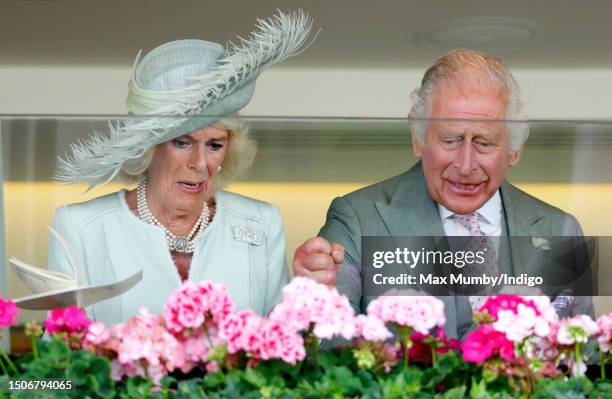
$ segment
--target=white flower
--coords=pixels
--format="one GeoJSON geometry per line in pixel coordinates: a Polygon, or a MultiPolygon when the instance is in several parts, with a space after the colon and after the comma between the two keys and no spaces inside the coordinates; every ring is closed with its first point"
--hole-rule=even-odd
{"type": "Polygon", "coordinates": [[[550,245],[547,239],[539,237],[532,236],[532,244],[537,250],[544,251],[550,251],[551,249],[550,245]]]}
{"type": "Polygon", "coordinates": [[[590,337],[598,333],[599,329],[597,323],[587,315],[577,315],[571,318],[562,319],[560,322],[559,328],[557,332],[557,340],[560,344],[567,345],[572,345],[575,343],[587,343],[590,337]]]}
{"type": "Polygon", "coordinates": [[[578,361],[573,364],[571,368],[572,374],[575,377],[579,377],[584,376],[587,370],[587,367],[584,361],[578,361]]]}

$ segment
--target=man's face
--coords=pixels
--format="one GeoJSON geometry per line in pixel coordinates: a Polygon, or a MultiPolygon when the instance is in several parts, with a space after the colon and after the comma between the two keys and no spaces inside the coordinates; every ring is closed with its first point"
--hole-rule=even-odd
{"type": "Polygon", "coordinates": [[[494,90],[489,90],[479,87],[466,87],[460,88],[452,84],[440,83],[433,93],[430,116],[433,120],[427,123],[424,146],[413,137],[413,148],[416,155],[422,158],[424,173],[428,189],[433,199],[451,211],[460,214],[472,213],[484,205],[496,192],[504,180],[509,167],[514,165],[519,161],[522,148],[518,151],[510,151],[509,136],[506,123],[493,121],[506,119],[507,97],[494,90]],[[464,119],[452,121],[435,121],[435,119],[464,119]]]}

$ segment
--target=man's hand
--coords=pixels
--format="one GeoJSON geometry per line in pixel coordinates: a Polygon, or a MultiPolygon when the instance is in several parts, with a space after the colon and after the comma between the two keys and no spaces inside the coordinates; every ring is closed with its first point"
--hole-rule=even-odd
{"type": "Polygon", "coordinates": [[[336,283],[336,276],[340,265],[344,259],[344,247],[340,244],[335,243],[331,244],[323,238],[319,237],[315,237],[309,239],[296,249],[293,261],[293,268],[296,276],[301,276],[310,278],[329,287],[335,287],[336,283]]]}

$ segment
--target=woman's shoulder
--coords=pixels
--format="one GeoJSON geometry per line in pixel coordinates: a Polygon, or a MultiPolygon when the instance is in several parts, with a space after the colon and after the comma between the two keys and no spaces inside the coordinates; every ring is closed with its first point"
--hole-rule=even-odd
{"type": "Polygon", "coordinates": [[[269,221],[272,218],[280,217],[280,213],[275,205],[270,203],[231,192],[225,191],[220,191],[215,194],[217,201],[217,205],[219,209],[245,218],[263,220],[269,221]]]}
{"type": "Polygon", "coordinates": [[[69,218],[79,226],[90,222],[102,216],[111,212],[117,212],[121,210],[122,206],[121,198],[122,192],[116,192],[97,197],[87,201],[65,205],[58,208],[56,212],[56,218],[69,218]]]}

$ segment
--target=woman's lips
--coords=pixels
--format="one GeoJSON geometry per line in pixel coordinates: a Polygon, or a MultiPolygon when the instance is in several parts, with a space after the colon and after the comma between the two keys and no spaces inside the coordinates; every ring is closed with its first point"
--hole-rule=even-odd
{"type": "Polygon", "coordinates": [[[462,183],[456,182],[449,180],[445,180],[448,186],[452,192],[458,194],[458,195],[469,196],[477,195],[484,186],[485,182],[475,183],[462,183]]]}
{"type": "Polygon", "coordinates": [[[206,187],[206,182],[181,181],[177,183],[177,187],[182,191],[189,194],[197,194],[203,191],[206,187]]]}

